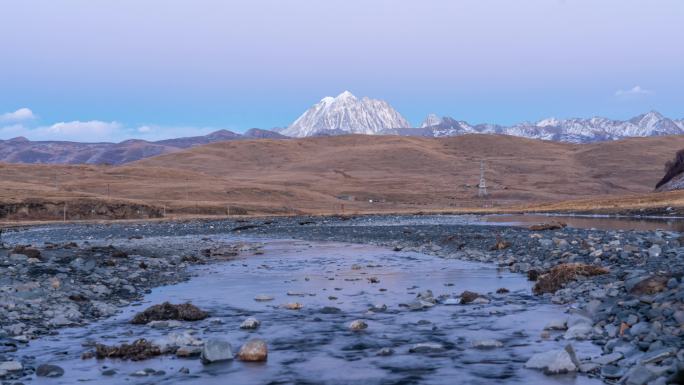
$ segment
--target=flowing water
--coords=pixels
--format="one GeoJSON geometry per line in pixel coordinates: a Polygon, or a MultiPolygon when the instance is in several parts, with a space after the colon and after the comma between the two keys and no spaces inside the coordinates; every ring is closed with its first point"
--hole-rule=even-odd
{"type": "Polygon", "coordinates": [[[495,215],[426,215],[391,217],[359,217],[347,222],[336,224],[342,226],[354,225],[361,226],[402,226],[425,225],[474,225],[489,226],[493,225],[504,226],[528,226],[534,224],[553,222],[562,222],[571,227],[583,229],[618,230],[628,230],[645,231],[662,230],[684,232],[684,217],[670,216],[618,216],[596,215],[546,214],[497,214],[495,215]]]}
{"type": "Polygon", "coordinates": [[[684,231],[684,218],[680,217],[645,217],[611,216],[591,216],[569,215],[531,215],[493,215],[483,217],[484,221],[489,224],[508,225],[528,225],[539,223],[554,221],[559,221],[565,223],[571,227],[588,229],[592,228],[604,230],[632,230],[643,231],[664,230],[682,232],[684,231]]]}
{"type": "MultiPolygon", "coordinates": [[[[35,364],[50,363],[62,366],[67,373],[58,379],[35,379],[33,383],[72,384],[79,382],[103,384],[279,384],[283,383],[442,384],[464,383],[477,384],[592,384],[601,382],[579,375],[546,376],[539,372],[523,368],[524,362],[534,353],[563,347],[567,341],[539,338],[548,320],[563,317],[563,307],[538,303],[530,294],[531,284],[523,276],[500,270],[496,266],[443,259],[412,252],[397,252],[368,245],[276,240],[257,240],[265,243],[264,254],[242,256],[235,260],[193,268],[194,278],[184,283],[155,289],[139,304],[126,307],[118,316],[84,327],[65,329],[58,334],[34,341],[21,353],[36,357],[35,364]],[[197,338],[221,337],[231,342],[234,352],[248,339],[258,337],[267,341],[269,348],[268,362],[261,363],[224,362],[205,366],[198,360],[164,356],[140,362],[113,360],[80,360],[81,355],[93,341],[109,344],[117,344],[141,338],[154,339],[172,332],[181,333],[187,329],[195,330],[197,338]],[[165,301],[180,302],[190,301],[222,321],[220,325],[210,320],[188,323],[177,329],[155,329],[145,325],[131,325],[126,322],[142,308],[165,301]],[[482,305],[439,305],[423,311],[411,311],[399,305],[413,301],[418,293],[429,289],[436,295],[456,296],[465,290],[487,293],[492,302],[482,305]],[[427,342],[443,344],[443,352],[409,353],[412,344],[427,342]],[[262,321],[261,327],[253,332],[239,329],[240,323],[250,315],[262,321]],[[473,342],[492,338],[502,342],[502,347],[486,350],[473,348],[473,342]],[[351,332],[347,326],[354,319],[364,319],[370,327],[362,332],[351,332]],[[147,368],[164,371],[148,377],[133,377],[129,374],[147,368]],[[286,310],[279,305],[297,301],[305,306],[300,310],[286,310]],[[377,304],[386,304],[386,312],[368,313],[368,309],[377,304]],[[254,297],[263,294],[273,296],[272,302],[255,302],[254,297]],[[377,356],[378,350],[386,347],[394,349],[392,356],[377,356]],[[111,377],[101,374],[104,369],[114,369],[117,373],[111,377]],[[510,289],[510,294],[494,294],[501,286],[510,289]],[[181,367],[189,368],[189,374],[178,373],[181,367]],[[336,307],[341,311],[334,313],[324,307],[336,307]],[[372,283],[369,277],[376,277],[380,282],[372,283]]],[[[580,357],[599,355],[600,349],[588,342],[572,342],[580,357]]],[[[226,236],[223,241],[236,241],[226,236]]]]}

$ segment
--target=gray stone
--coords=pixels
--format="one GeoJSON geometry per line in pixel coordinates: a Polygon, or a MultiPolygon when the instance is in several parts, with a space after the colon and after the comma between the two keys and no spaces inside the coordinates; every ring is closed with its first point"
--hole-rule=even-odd
{"type": "Polygon", "coordinates": [[[587,339],[589,334],[592,330],[592,326],[588,324],[579,324],[568,328],[564,335],[564,339],[587,339]]]}
{"type": "Polygon", "coordinates": [[[647,322],[639,322],[631,327],[629,330],[630,334],[634,336],[638,336],[640,335],[649,333],[651,330],[651,324],[647,322]]]}
{"type": "Polygon", "coordinates": [[[644,366],[638,365],[631,370],[628,374],[625,384],[628,385],[645,385],[650,381],[656,378],[656,375],[650,370],[644,366]]]}
{"type": "Polygon", "coordinates": [[[619,352],[614,352],[612,353],[606,354],[601,356],[591,360],[593,362],[601,365],[605,365],[610,364],[619,360],[623,358],[623,354],[619,352]]]}
{"type": "Polygon", "coordinates": [[[675,321],[677,321],[680,326],[683,325],[684,325],[684,310],[679,310],[675,312],[674,312],[672,316],[675,321]]]}
{"type": "Polygon", "coordinates": [[[640,362],[642,364],[646,364],[657,363],[675,355],[676,353],[675,349],[671,348],[663,348],[655,351],[647,352],[642,358],[640,362]]]}
{"type": "Polygon", "coordinates": [[[214,338],[207,340],[204,344],[201,355],[201,360],[203,364],[208,364],[216,362],[232,360],[233,356],[231,345],[226,341],[219,339],[214,338]]]}
{"type": "Polygon", "coordinates": [[[626,371],[626,369],[622,367],[620,367],[613,365],[606,365],[601,368],[601,372],[600,373],[602,377],[609,379],[616,379],[621,378],[625,375],[626,371]]]}
{"type": "Polygon", "coordinates": [[[412,346],[409,350],[410,353],[436,353],[445,351],[444,345],[437,343],[417,343],[412,346]]]}
{"type": "Polygon", "coordinates": [[[488,339],[486,340],[482,340],[474,341],[472,345],[474,348],[479,349],[491,349],[503,347],[503,343],[500,341],[492,339],[488,339]]]}

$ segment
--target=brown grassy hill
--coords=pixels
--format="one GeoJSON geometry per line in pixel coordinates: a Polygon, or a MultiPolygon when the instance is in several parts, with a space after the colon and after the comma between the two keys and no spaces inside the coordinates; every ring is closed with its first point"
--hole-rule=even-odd
{"type": "Polygon", "coordinates": [[[357,135],[286,140],[257,140],[220,142],[159,156],[120,166],[38,166],[4,165],[0,167],[0,198],[22,199],[29,196],[56,198],[67,196],[132,200],[166,207],[169,211],[197,214],[225,214],[230,206],[245,208],[253,213],[337,212],[342,211],[381,211],[462,210],[483,206],[476,197],[480,160],[485,160],[492,204],[496,207],[507,207],[581,199],[649,193],[662,175],[663,164],[678,150],[684,147],[684,137],[657,137],[579,145],[532,140],[507,136],[473,135],[438,139],[410,137],[357,135]]]}

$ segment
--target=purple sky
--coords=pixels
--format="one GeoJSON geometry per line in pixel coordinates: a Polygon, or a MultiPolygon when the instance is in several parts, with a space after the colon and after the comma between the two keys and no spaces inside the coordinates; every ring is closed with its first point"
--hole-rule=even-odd
{"type": "Polygon", "coordinates": [[[653,109],[673,118],[684,118],[684,2],[680,0],[503,0],[439,1],[377,0],[274,1],[72,0],[54,1],[10,0],[0,2],[0,140],[23,134],[32,139],[120,140],[131,136],[153,138],[201,134],[220,128],[242,131],[251,127],[286,126],[320,98],[349,89],[353,94],[387,100],[413,124],[417,124],[431,112],[470,121],[508,124],[552,116],[563,117],[602,115],[622,119],[653,109]],[[15,114],[20,108],[28,108],[32,113],[15,114]]]}

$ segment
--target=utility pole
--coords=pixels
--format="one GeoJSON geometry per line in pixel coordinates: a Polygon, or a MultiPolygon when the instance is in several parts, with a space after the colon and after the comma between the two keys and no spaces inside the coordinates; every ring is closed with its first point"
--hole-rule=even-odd
{"type": "Polygon", "coordinates": [[[485,161],[481,161],[480,164],[480,181],[478,186],[478,188],[479,186],[478,197],[482,198],[486,198],[488,195],[485,178],[485,161]]]}

